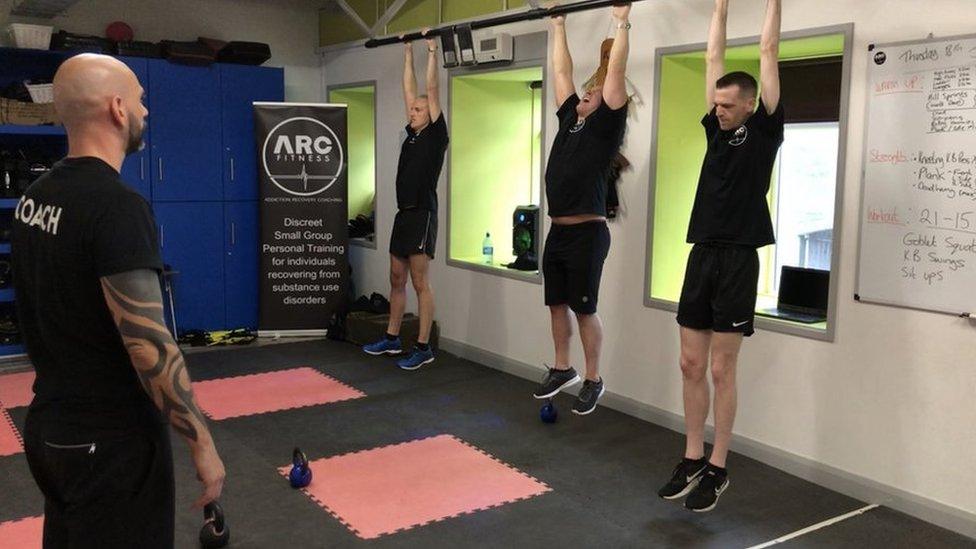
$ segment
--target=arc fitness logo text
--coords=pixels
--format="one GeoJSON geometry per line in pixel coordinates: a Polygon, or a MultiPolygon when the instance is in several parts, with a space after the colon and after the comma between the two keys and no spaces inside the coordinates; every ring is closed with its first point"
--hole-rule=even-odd
{"type": "Polygon", "coordinates": [[[275,126],[268,134],[262,148],[262,159],[264,171],[273,184],[286,193],[296,196],[315,196],[329,189],[338,179],[344,168],[344,153],[340,140],[329,126],[318,120],[308,117],[293,117],[285,120],[275,126]]]}

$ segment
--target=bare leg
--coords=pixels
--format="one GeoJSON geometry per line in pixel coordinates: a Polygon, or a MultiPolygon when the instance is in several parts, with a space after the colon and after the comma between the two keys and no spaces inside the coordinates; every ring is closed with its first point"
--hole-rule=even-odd
{"type": "Polygon", "coordinates": [[[709,410],[709,388],[706,375],[712,332],[708,330],[696,330],[680,327],[681,352],[680,365],[683,377],[683,392],[686,432],[686,446],[685,457],[691,459],[701,459],[704,455],[704,429],[709,410]]]}
{"type": "Polygon", "coordinates": [[[433,292],[429,282],[429,271],[430,257],[424,254],[415,254],[410,256],[409,260],[410,276],[418,298],[420,325],[418,338],[417,342],[423,344],[429,343],[434,314],[435,305],[433,292]]]}
{"type": "Polygon", "coordinates": [[[586,379],[593,381],[600,381],[599,364],[603,338],[603,327],[600,317],[596,314],[577,314],[577,319],[580,329],[580,334],[585,356],[586,379]]]}
{"type": "Polygon", "coordinates": [[[387,332],[392,335],[399,335],[403,316],[406,304],[406,285],[408,273],[408,262],[404,259],[391,254],[390,259],[390,279],[391,283],[390,306],[390,315],[387,332]]]}
{"type": "Polygon", "coordinates": [[[715,424],[715,443],[709,462],[724,469],[729,450],[737,405],[736,370],[738,356],[743,339],[743,334],[725,333],[715,333],[712,340],[711,361],[712,378],[715,390],[714,402],[715,424]]]}
{"type": "Polygon", "coordinates": [[[550,307],[552,333],[555,351],[555,361],[554,368],[559,369],[568,369],[570,366],[570,341],[573,334],[573,328],[568,305],[555,305],[550,307]]]}

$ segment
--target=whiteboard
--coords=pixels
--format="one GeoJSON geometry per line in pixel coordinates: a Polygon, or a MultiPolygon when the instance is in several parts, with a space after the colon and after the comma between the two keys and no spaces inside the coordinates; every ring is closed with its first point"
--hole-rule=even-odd
{"type": "Polygon", "coordinates": [[[860,235],[856,299],[954,314],[976,313],[976,35],[915,42],[872,46],[868,54],[867,122],[860,217],[860,235]]]}

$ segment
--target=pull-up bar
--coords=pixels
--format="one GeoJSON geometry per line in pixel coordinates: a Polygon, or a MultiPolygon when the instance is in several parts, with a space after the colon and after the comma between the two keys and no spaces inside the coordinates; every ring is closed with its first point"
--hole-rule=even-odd
{"type": "MultiPolygon", "coordinates": [[[[454,33],[458,27],[465,27],[471,30],[475,30],[507,24],[550,17],[627,3],[619,0],[590,0],[546,8],[536,8],[514,14],[504,15],[459,25],[449,25],[432,29],[428,32],[426,37],[419,32],[409,33],[402,37],[396,36],[370,39],[364,44],[368,48],[374,48],[380,46],[440,36],[444,34],[454,33]]],[[[638,2],[643,0],[631,0],[631,2],[638,2]]]]}

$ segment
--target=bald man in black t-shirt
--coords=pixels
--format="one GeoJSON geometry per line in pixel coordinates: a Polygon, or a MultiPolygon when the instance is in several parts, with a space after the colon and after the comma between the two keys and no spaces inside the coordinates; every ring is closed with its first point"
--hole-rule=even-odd
{"type": "Polygon", "coordinates": [[[711,511],[729,484],[726,463],[736,409],[736,372],[738,355],[744,337],[752,335],[759,273],[758,248],[774,243],[773,230],[766,198],[778,149],[783,141],[784,115],[780,100],[778,57],[780,36],[781,0],[768,0],[761,42],[760,67],[763,99],[757,100],[757,80],[741,71],[723,75],[726,43],[726,26],[729,0],[716,0],[706,59],[706,99],[709,113],[701,120],[708,142],[686,240],[694,245],[689,256],[677,317],[680,327],[681,359],[687,443],[684,458],[675,468],[671,479],[658,493],[664,499],[677,499],[687,495],[685,507],[695,512],[711,511]],[[704,453],[704,429],[709,410],[709,388],[706,373],[710,365],[714,386],[715,444],[708,460],[704,453]]]}
{"type": "Polygon", "coordinates": [[[103,55],[83,54],[65,61],[54,78],[54,104],[68,135],[68,155],[32,185],[17,206],[12,232],[12,259],[18,314],[27,352],[36,371],[35,394],[27,416],[23,443],[31,472],[45,499],[43,543],[45,547],[153,548],[170,549],[174,546],[174,477],[168,429],[171,425],[186,441],[203,490],[195,505],[203,506],[221,495],[225,470],[203,416],[196,403],[180,349],[165,326],[159,275],[162,269],[155,222],[148,202],[124,184],[118,174],[126,154],[140,149],[147,110],[142,103],[144,92],[135,75],[119,60],[103,55]]]}

